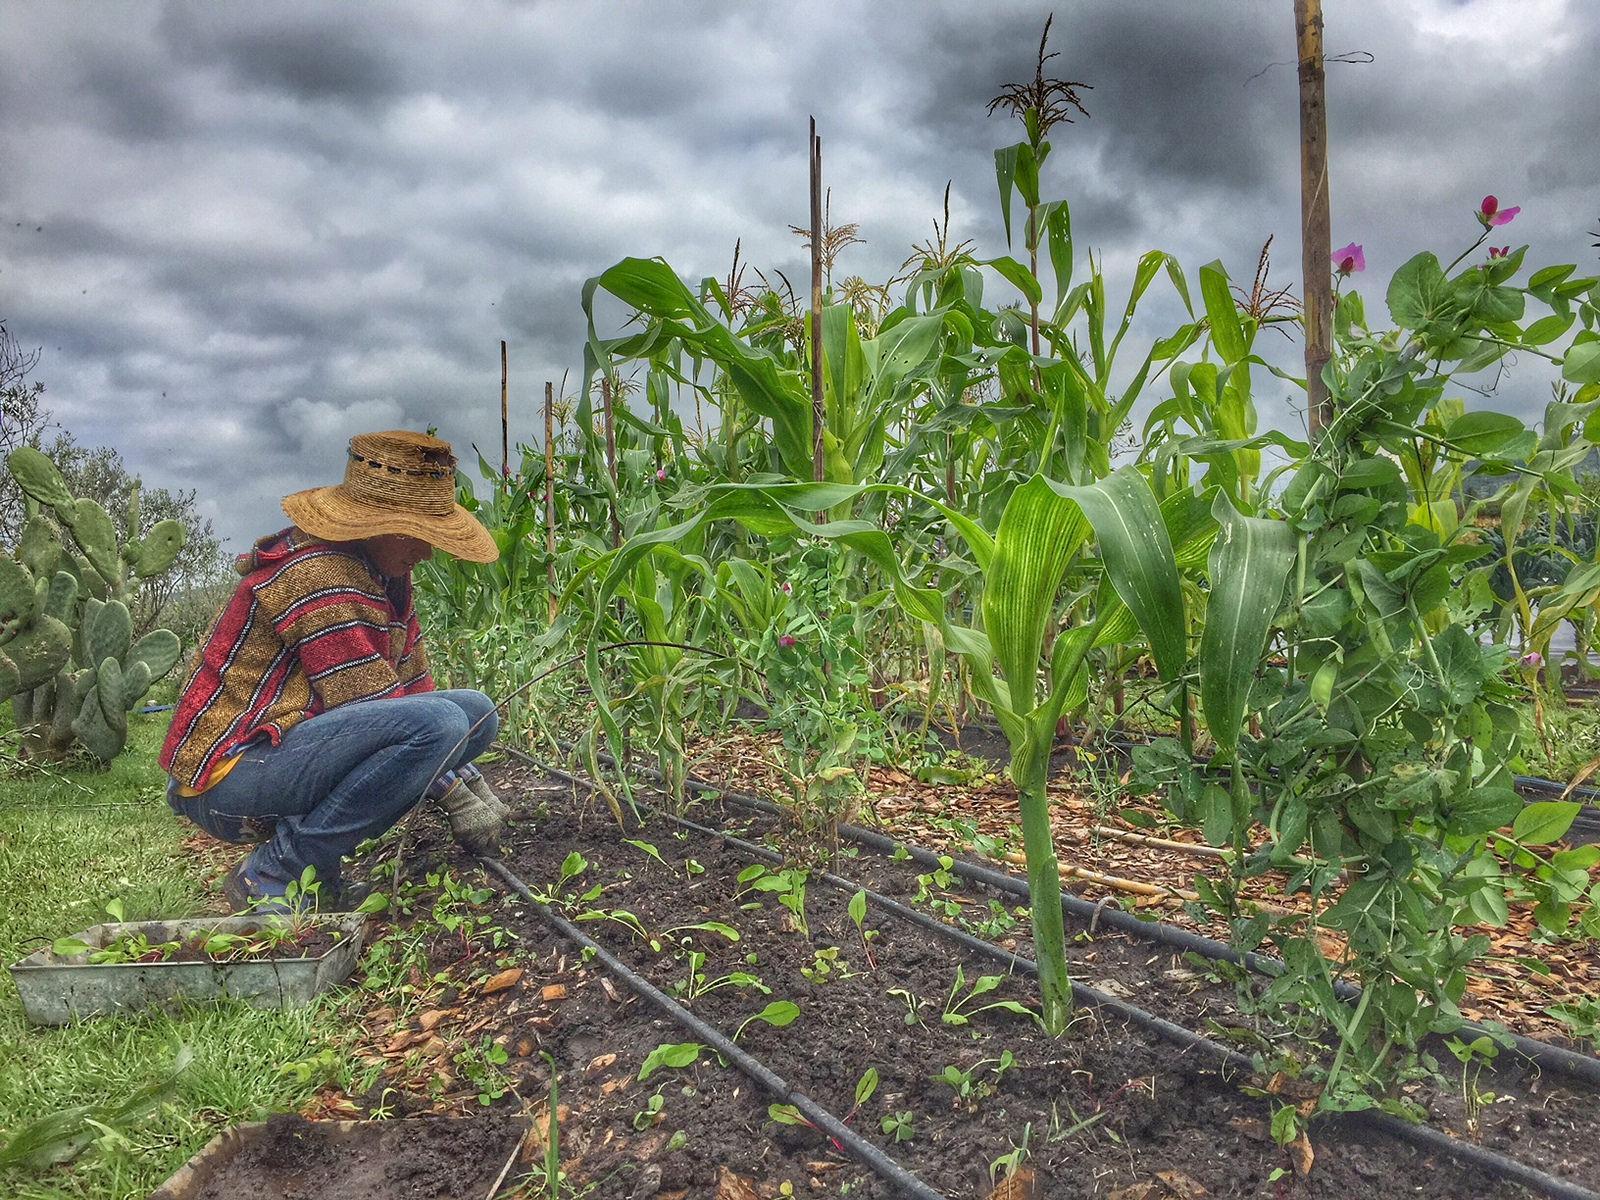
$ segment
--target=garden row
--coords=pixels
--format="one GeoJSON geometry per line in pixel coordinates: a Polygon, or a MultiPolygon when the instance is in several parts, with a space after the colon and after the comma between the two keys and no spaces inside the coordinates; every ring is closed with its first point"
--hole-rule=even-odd
{"type": "MultiPolygon", "coordinates": [[[[800,867],[762,861],[722,838],[707,838],[661,820],[621,833],[588,802],[557,808],[537,823],[537,836],[507,849],[509,868],[634,970],[747,1048],[779,1075],[841,1116],[936,1189],[953,1196],[973,1195],[1023,1163],[1048,1183],[1047,1195],[1104,1195],[1158,1179],[1181,1180],[1215,1194],[1376,1195],[1401,1177],[1422,1182],[1419,1194],[1522,1194],[1512,1184],[1486,1193],[1470,1169],[1374,1131],[1360,1119],[1321,1121],[1285,1149],[1272,1140],[1272,1111],[1295,1094],[1288,1076],[1244,1080],[1205,1053],[1175,1053],[1173,1046],[1102,1007],[1081,1007],[1066,1038],[1051,1038],[1039,1025],[1035,987],[986,955],[948,943],[800,867]],[[1240,1083],[1276,1097],[1247,1096],[1240,1083]]],[[[1112,984],[1150,1004],[1150,951],[1113,938],[1086,944],[1083,978],[1112,984]]],[[[1195,988],[1199,973],[1167,963],[1163,1001],[1193,1021],[1233,1015],[1221,989],[1195,988]]],[[[936,879],[893,862],[855,859],[882,889],[946,905],[959,903],[936,879]]],[[[1556,1164],[1573,1127],[1562,1110],[1550,1141],[1522,1147],[1532,1160],[1556,1164]]],[[[776,1110],[783,1138],[824,1151],[828,1142],[776,1110]]],[[[713,1056],[683,1048],[672,1061],[701,1062],[713,1056]]],[[[1581,1178],[1589,1163],[1569,1160],[1563,1166],[1581,1178]]]]}

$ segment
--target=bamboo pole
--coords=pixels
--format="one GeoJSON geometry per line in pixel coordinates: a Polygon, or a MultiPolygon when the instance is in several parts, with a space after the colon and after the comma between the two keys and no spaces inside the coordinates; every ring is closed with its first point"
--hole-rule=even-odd
{"type": "Polygon", "coordinates": [[[1314,439],[1331,420],[1331,406],[1322,374],[1331,356],[1332,317],[1331,246],[1321,0],[1294,0],[1299,76],[1303,302],[1309,429],[1314,439]]]}
{"type": "Polygon", "coordinates": [[[508,395],[508,362],[507,343],[503,338],[500,343],[501,377],[500,406],[502,430],[502,478],[509,478],[508,395]]]}
{"type": "Polygon", "coordinates": [[[601,379],[601,389],[607,472],[611,483],[611,494],[608,500],[613,547],[621,546],[621,529],[616,503],[618,480],[616,453],[612,382],[608,376],[601,379]]]}
{"type": "Polygon", "coordinates": [[[555,462],[553,422],[553,384],[547,380],[545,387],[544,421],[545,461],[546,468],[544,501],[546,530],[547,567],[549,590],[548,612],[550,622],[554,624],[558,611],[557,588],[557,575],[555,563],[556,541],[554,494],[554,466],[555,462]]]}
{"type": "Polygon", "coordinates": [[[814,116],[810,120],[809,152],[810,186],[811,298],[810,333],[812,376],[813,443],[813,475],[815,481],[821,482],[825,476],[824,436],[826,424],[826,415],[823,384],[822,341],[822,219],[821,186],[822,156],[821,141],[816,132],[816,122],[814,116]]]}

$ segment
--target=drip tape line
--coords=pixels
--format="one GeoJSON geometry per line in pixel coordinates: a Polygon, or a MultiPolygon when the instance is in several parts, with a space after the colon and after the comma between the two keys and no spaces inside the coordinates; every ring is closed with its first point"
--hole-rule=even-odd
{"type": "MultiPolygon", "coordinates": [[[[1482,1169],[1556,1200],[1600,1200],[1600,1194],[1490,1150],[1460,1141],[1431,1127],[1404,1121],[1388,1114],[1367,1111],[1346,1115],[1351,1119],[1417,1147],[1449,1156],[1463,1166],[1482,1169]]],[[[1186,1052],[1196,1052],[1216,1061],[1225,1072],[1231,1070],[1247,1076],[1254,1073],[1254,1064],[1247,1057],[1190,1030],[1088,986],[1070,982],[1075,999],[1118,1016],[1186,1052]]],[[[828,884],[841,890],[862,891],[870,903],[979,955],[1003,962],[1013,969],[1036,977],[1038,964],[828,871],[816,873],[828,884]]],[[[719,830],[668,814],[646,803],[643,807],[675,824],[723,842],[765,861],[782,862],[782,855],[719,830]]],[[[591,791],[599,785],[541,762],[522,751],[507,747],[513,756],[591,791]]]]}
{"type": "Polygon", "coordinates": [[[916,1177],[817,1103],[742,1049],[718,1029],[699,1018],[642,977],[535,896],[525,883],[500,860],[485,856],[478,861],[537,910],[546,922],[564,938],[592,952],[605,969],[643,1000],[711,1048],[780,1103],[790,1104],[812,1124],[875,1174],[917,1200],[947,1200],[943,1195],[916,1177]]]}
{"type": "MultiPolygon", "coordinates": [[[[1273,979],[1287,970],[1282,959],[1249,951],[1241,952],[1223,942],[1163,921],[1147,921],[1117,908],[1099,906],[1063,890],[1061,899],[1064,912],[1082,922],[1092,921],[1146,941],[1153,941],[1210,959],[1230,962],[1273,979]]],[[[1600,1058],[1506,1030],[1517,1053],[1536,1065],[1600,1089],[1600,1058]]],[[[1027,879],[954,856],[951,871],[970,881],[1032,902],[1027,879]]],[[[917,863],[930,867],[939,867],[939,856],[925,849],[846,822],[837,826],[842,835],[869,848],[889,854],[902,845],[917,863]]],[[[782,810],[770,801],[735,789],[725,789],[691,777],[685,785],[695,792],[718,796],[767,815],[782,816],[782,810]]],[[[1345,980],[1333,981],[1335,996],[1349,1004],[1358,1003],[1363,990],[1345,980]]],[[[1459,1028],[1464,1032],[1497,1038],[1497,1032],[1469,1021],[1459,1028]]],[[[645,766],[633,769],[647,778],[660,775],[645,766]]],[[[599,756],[613,768],[617,763],[608,755],[599,756]]]]}

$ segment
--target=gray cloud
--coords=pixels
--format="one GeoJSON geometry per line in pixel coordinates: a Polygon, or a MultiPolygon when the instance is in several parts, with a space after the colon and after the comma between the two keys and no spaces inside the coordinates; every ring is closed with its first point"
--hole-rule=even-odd
{"type": "MultiPolygon", "coordinates": [[[[278,496],[338,476],[345,436],[371,424],[435,425],[461,445],[498,443],[498,339],[511,342],[514,437],[534,439],[542,384],[581,364],[580,284],[624,255],[664,255],[688,279],[725,272],[736,237],[747,261],[803,279],[802,247],[786,227],[805,220],[805,116],[818,116],[836,218],[860,222],[867,244],[849,251],[839,270],[883,279],[929,231],[948,179],[955,235],[1003,252],[991,151],[1018,136],[1014,123],[984,110],[1001,83],[1030,76],[1043,11],[1031,2],[770,4],[507,2],[462,9],[410,0],[381,5],[172,3],[105,10],[85,0],[12,0],[0,63],[0,305],[18,337],[41,347],[48,402],[81,440],[114,444],[152,484],[196,487],[235,546],[279,523],[278,496]]],[[[1391,5],[1327,0],[1328,50],[1371,50],[1374,63],[1328,68],[1335,241],[1363,241],[1371,273],[1360,280],[1376,309],[1386,275],[1420,247],[1451,255],[1475,236],[1470,210],[1486,191],[1525,207],[1506,240],[1532,243],[1531,261],[1586,261],[1597,212],[1591,65],[1600,54],[1600,12],[1571,0],[1412,0],[1391,5]]],[[[1057,131],[1046,190],[1071,198],[1079,245],[1105,261],[1111,302],[1121,307],[1133,262],[1150,246],[1173,251],[1190,271],[1218,256],[1242,280],[1272,233],[1278,282],[1298,280],[1298,174],[1293,33],[1285,5],[1254,0],[1083,0],[1058,12],[1051,73],[1087,82],[1090,117],[1057,131]]],[[[1516,363],[1494,401],[1532,415],[1546,395],[1538,364],[1516,363]]],[[[1158,281],[1142,306],[1135,337],[1150,338],[1183,319],[1178,298],[1158,281]]],[[[1275,379],[1261,381],[1262,419],[1295,428],[1294,398],[1275,379]]]]}

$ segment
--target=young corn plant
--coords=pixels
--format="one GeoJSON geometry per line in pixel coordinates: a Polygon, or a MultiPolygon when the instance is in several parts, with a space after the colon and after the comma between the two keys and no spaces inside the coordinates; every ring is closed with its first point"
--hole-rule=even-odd
{"type": "Polygon", "coordinates": [[[957,624],[947,615],[942,595],[908,578],[886,533],[860,520],[814,522],[812,515],[878,490],[913,495],[891,485],[848,486],[825,484],[729,485],[705,490],[694,515],[677,525],[638,535],[593,567],[605,573],[597,593],[604,604],[654,548],[690,537],[708,522],[731,518],[757,534],[820,538],[839,542],[888,576],[898,604],[912,619],[934,625],[951,651],[968,661],[974,692],[994,713],[1010,742],[1010,775],[1018,788],[1040,971],[1044,1023],[1056,1035],[1065,1030],[1072,1011],[1057,867],[1046,790],[1049,754],[1060,715],[1087,697],[1086,660],[1094,646],[1127,642],[1143,629],[1162,678],[1173,680],[1184,666],[1187,650],[1184,602],[1168,522],[1142,475],[1127,467],[1091,485],[1071,487],[1037,474],[1013,491],[992,536],[970,517],[945,505],[936,506],[965,541],[976,563],[980,627],[957,624]],[[1086,574],[1093,569],[1105,580],[1089,619],[1073,618],[1081,603],[1067,606],[1068,627],[1057,634],[1044,670],[1046,634],[1057,625],[1057,597],[1071,570],[1086,574]],[[1099,558],[1084,554],[1092,534],[1099,538],[1099,558]]]}

